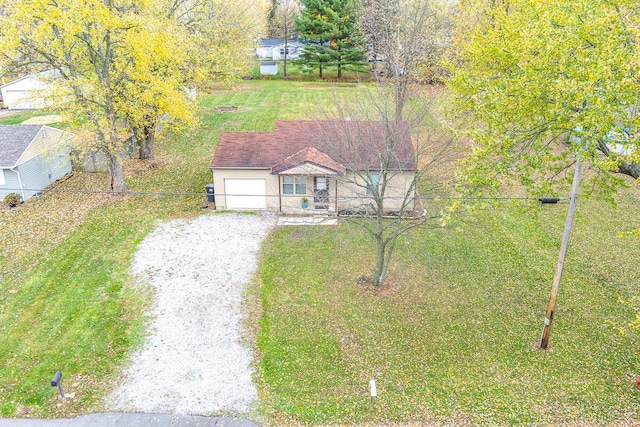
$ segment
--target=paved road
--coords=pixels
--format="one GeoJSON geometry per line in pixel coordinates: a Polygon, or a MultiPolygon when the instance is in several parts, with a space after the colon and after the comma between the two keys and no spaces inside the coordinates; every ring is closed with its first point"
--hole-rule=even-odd
{"type": "Polygon", "coordinates": [[[96,413],[98,414],[83,415],[75,418],[55,419],[0,419],[0,427],[149,427],[207,427],[211,426],[222,427],[261,427],[257,424],[247,419],[220,417],[211,417],[165,414],[123,413],[96,413]]]}

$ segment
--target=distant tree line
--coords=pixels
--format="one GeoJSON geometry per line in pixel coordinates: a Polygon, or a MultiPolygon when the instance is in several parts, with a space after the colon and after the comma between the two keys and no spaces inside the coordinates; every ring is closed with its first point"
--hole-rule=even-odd
{"type": "Polygon", "coordinates": [[[272,0],[267,19],[268,36],[289,40],[295,38],[306,44],[298,62],[309,68],[318,69],[318,75],[322,78],[327,67],[337,68],[337,77],[342,78],[344,70],[354,69],[359,70],[369,69],[378,77],[406,75],[411,67],[415,77],[429,81],[440,80],[442,67],[440,59],[448,42],[448,37],[451,32],[451,20],[446,8],[432,0],[272,0]]]}

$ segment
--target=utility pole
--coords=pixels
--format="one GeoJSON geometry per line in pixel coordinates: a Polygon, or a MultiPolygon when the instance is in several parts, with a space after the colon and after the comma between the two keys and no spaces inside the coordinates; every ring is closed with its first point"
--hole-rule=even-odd
{"type": "Polygon", "coordinates": [[[578,158],[576,165],[571,192],[569,208],[565,224],[563,237],[558,261],[555,273],[549,302],[544,321],[544,325],[540,345],[540,349],[546,349],[548,345],[551,325],[552,321],[564,264],[565,257],[567,252],[578,193],[582,167],[582,162],[578,158]]]}
{"type": "Polygon", "coordinates": [[[289,28],[289,12],[290,6],[288,0],[285,0],[282,4],[283,9],[284,27],[284,37],[285,41],[284,48],[284,60],[283,77],[287,77],[287,64],[288,50],[289,28]]]}

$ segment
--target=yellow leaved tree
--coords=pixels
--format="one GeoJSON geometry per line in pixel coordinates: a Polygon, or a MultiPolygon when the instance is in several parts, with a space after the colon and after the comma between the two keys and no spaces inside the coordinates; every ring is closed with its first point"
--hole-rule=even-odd
{"type": "Polygon", "coordinates": [[[503,181],[514,179],[543,195],[553,193],[552,183],[575,161],[576,155],[598,170],[592,177],[593,184],[608,192],[622,181],[618,173],[638,179],[640,175],[640,130],[638,65],[640,60],[638,30],[640,18],[636,0],[559,0],[551,2],[532,0],[493,1],[489,0],[466,0],[460,2],[460,18],[457,30],[449,83],[456,120],[474,143],[460,176],[470,188],[496,190],[503,181]]]}
{"type": "Polygon", "coordinates": [[[0,0],[0,29],[0,65],[4,71],[35,67],[57,70],[61,77],[57,85],[56,107],[65,109],[74,120],[75,131],[82,136],[80,143],[84,152],[99,152],[104,155],[110,174],[112,191],[121,192],[125,189],[122,161],[128,151],[124,143],[133,133],[141,145],[142,158],[153,157],[153,140],[159,124],[194,124],[194,109],[188,91],[212,76],[228,80],[246,72],[248,65],[246,50],[258,28],[255,12],[248,4],[235,5],[228,0],[66,0],[62,2],[39,0],[0,0]],[[245,31],[233,44],[231,39],[237,31],[245,31]],[[241,23],[233,20],[247,18],[241,23]]]}

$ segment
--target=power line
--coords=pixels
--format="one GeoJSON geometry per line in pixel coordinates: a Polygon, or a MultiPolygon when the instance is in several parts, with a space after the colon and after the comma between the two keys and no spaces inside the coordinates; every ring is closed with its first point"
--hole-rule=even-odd
{"type": "MultiPolygon", "coordinates": [[[[186,196],[191,197],[200,196],[205,197],[209,194],[205,192],[171,191],[143,191],[127,190],[120,192],[109,190],[73,189],[54,189],[16,188],[4,188],[9,191],[32,191],[44,194],[49,193],[92,194],[101,194],[118,196],[141,195],[170,196],[186,196]]],[[[422,196],[418,195],[413,198],[424,200],[455,200],[478,201],[505,200],[529,200],[540,201],[540,197],[528,196],[480,196],[476,197],[464,196],[422,196]]],[[[313,196],[313,194],[296,194],[292,195],[266,194],[245,194],[223,193],[214,193],[215,196],[250,197],[280,197],[288,199],[298,197],[313,196]]],[[[359,195],[351,196],[339,196],[337,199],[373,199],[373,196],[359,195]]],[[[385,196],[384,199],[395,200],[402,200],[408,198],[404,196],[385,196]]],[[[557,200],[570,200],[570,197],[558,197],[557,200]]],[[[334,196],[329,196],[329,199],[336,199],[334,196]]]]}

